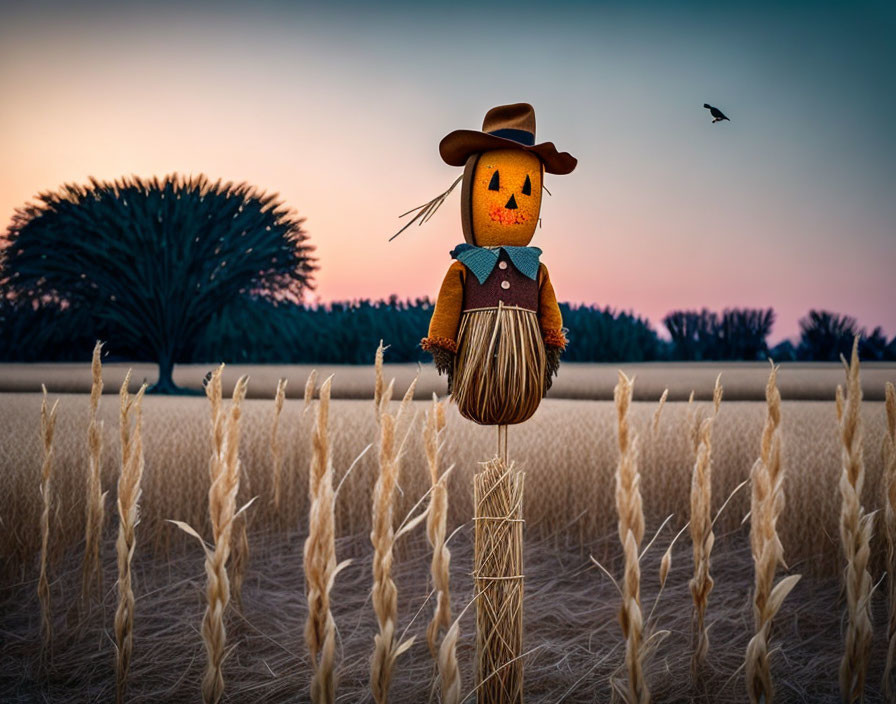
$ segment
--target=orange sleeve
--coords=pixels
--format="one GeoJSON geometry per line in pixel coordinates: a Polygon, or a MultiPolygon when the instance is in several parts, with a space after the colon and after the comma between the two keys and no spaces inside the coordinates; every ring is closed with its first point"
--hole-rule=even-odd
{"type": "Polygon", "coordinates": [[[428,335],[421,343],[422,349],[427,350],[434,346],[456,351],[456,340],[463,304],[464,286],[466,267],[459,262],[454,261],[449,269],[442,283],[430,323],[428,335]]]}
{"type": "Polygon", "coordinates": [[[567,341],[562,330],[562,317],[546,265],[540,264],[538,279],[539,285],[539,321],[545,346],[552,347],[566,348],[567,341]]]}

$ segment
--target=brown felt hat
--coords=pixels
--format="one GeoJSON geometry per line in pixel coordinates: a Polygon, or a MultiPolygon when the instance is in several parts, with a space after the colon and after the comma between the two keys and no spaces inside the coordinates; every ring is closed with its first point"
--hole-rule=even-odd
{"type": "Polygon", "coordinates": [[[483,121],[482,131],[468,130],[455,130],[444,137],[439,144],[440,155],[447,164],[454,166],[464,166],[470,155],[496,149],[515,148],[535,153],[541,160],[547,173],[562,175],[573,172],[578,160],[566,152],[558,152],[552,141],[535,145],[535,116],[534,109],[528,102],[494,107],[488,111],[483,121]]]}

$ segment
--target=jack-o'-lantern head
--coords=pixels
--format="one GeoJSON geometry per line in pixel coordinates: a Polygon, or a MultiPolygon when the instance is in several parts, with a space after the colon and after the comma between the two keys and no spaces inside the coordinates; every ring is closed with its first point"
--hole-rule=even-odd
{"type": "Polygon", "coordinates": [[[480,246],[525,246],[530,242],[538,223],[542,196],[542,180],[545,173],[563,175],[573,171],[578,161],[567,152],[559,152],[552,142],[535,143],[535,111],[527,102],[491,108],[485,116],[482,130],[455,130],[444,137],[439,144],[440,155],[448,165],[465,167],[464,173],[444,192],[430,201],[409,211],[405,215],[416,211],[414,217],[390,239],[394,238],[414,223],[423,224],[432,216],[459,182],[463,181],[461,204],[464,236],[468,243],[480,246]]]}
{"type": "Polygon", "coordinates": [[[552,142],[535,143],[535,111],[527,102],[491,108],[485,116],[482,130],[455,130],[442,139],[439,148],[443,161],[454,166],[465,166],[461,204],[465,240],[479,246],[525,246],[531,241],[540,213],[543,173],[568,174],[575,168],[577,160],[566,152],[559,152],[552,142]]]}
{"type": "Polygon", "coordinates": [[[480,246],[527,246],[532,238],[539,219],[542,196],[543,165],[539,158],[533,153],[517,149],[497,149],[469,157],[464,175],[461,200],[462,217],[465,237],[470,243],[480,246]]]}

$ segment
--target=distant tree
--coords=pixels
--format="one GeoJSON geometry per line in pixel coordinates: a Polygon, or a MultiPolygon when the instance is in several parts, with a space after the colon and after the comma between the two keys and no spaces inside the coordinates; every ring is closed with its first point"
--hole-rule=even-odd
{"type": "Polygon", "coordinates": [[[707,358],[711,350],[713,337],[718,326],[717,315],[704,308],[700,311],[672,311],[663,318],[663,323],[670,335],[672,347],[672,358],[676,360],[701,360],[707,358]]]}
{"type": "Polygon", "coordinates": [[[609,307],[602,309],[595,306],[560,304],[564,324],[568,329],[569,344],[562,357],[563,361],[588,361],[609,362],[630,361],[635,362],[660,360],[668,357],[667,344],[660,340],[656,332],[645,319],[628,312],[617,311],[609,307]]]}
{"type": "Polygon", "coordinates": [[[716,349],[712,358],[722,360],[750,360],[765,359],[768,355],[768,347],[767,338],[771,332],[775,319],[774,309],[725,309],[719,322],[715,339],[716,349]]]}
{"type": "Polygon", "coordinates": [[[735,308],[724,310],[721,315],[706,309],[698,311],[673,311],[664,317],[663,322],[671,337],[673,358],[679,360],[756,360],[766,357],[768,352],[767,338],[771,331],[775,318],[774,309],[744,309],[735,308]]]}
{"type": "Polygon", "coordinates": [[[882,329],[878,325],[869,335],[862,331],[863,336],[860,340],[859,348],[860,358],[873,361],[889,361],[896,360],[896,336],[889,343],[882,329]]]}
{"type": "Polygon", "coordinates": [[[797,351],[800,360],[827,361],[838,361],[841,354],[848,358],[855,335],[860,333],[856,320],[849,316],[826,311],[810,310],[807,316],[799,321],[801,333],[797,351]]]}
{"type": "Polygon", "coordinates": [[[16,212],[6,235],[6,245],[0,253],[0,290],[18,303],[30,301],[49,306],[89,311],[98,329],[107,331],[113,344],[159,364],[159,380],[152,390],[166,394],[177,391],[172,378],[173,365],[189,352],[197,336],[222,306],[246,295],[275,299],[299,300],[311,285],[315,263],[300,219],[275,199],[246,184],[212,183],[203,175],[187,178],[172,175],[161,179],[126,178],[111,183],[91,178],[88,186],[65,185],[57,192],[47,192],[16,212]]]}
{"type": "Polygon", "coordinates": [[[775,362],[789,362],[797,360],[797,350],[793,343],[788,339],[785,339],[769,350],[768,356],[775,362]]]}
{"type": "Polygon", "coordinates": [[[287,301],[281,302],[250,295],[220,309],[201,335],[190,359],[196,363],[217,360],[247,363],[334,363],[367,364],[381,339],[389,346],[388,357],[389,362],[415,362],[428,360],[429,355],[420,348],[420,339],[425,336],[432,313],[432,304],[427,298],[403,301],[394,296],[384,301],[362,300],[330,303],[326,305],[303,305],[287,301]]]}
{"type": "Polygon", "coordinates": [[[57,305],[28,300],[17,300],[0,296],[0,360],[24,362],[29,361],[84,361],[84,350],[90,350],[97,338],[93,336],[90,312],[85,310],[62,309],[57,305]]]}

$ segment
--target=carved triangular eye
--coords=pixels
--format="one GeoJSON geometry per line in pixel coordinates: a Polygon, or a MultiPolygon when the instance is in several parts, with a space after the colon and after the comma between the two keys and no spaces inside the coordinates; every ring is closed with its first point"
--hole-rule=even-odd
{"type": "Polygon", "coordinates": [[[500,189],[499,180],[499,172],[496,170],[493,174],[489,184],[488,189],[493,191],[497,191],[500,189]]]}
{"type": "Polygon", "coordinates": [[[527,174],[525,182],[522,189],[522,193],[527,196],[531,195],[531,190],[532,190],[530,177],[527,174]]]}

